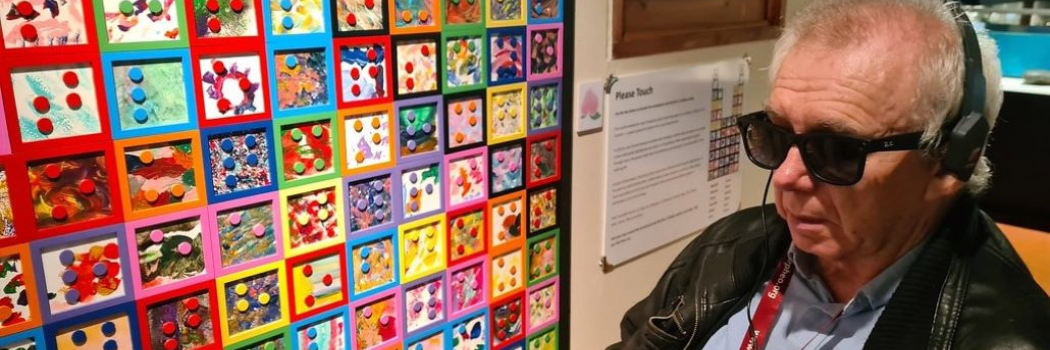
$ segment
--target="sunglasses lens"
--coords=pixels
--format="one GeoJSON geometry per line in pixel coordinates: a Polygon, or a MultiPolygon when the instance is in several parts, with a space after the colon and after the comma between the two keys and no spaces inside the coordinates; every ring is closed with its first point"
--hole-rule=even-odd
{"type": "Polygon", "coordinates": [[[826,182],[838,185],[849,185],[855,183],[859,180],[867,154],[863,150],[861,141],[846,137],[828,136],[812,137],[805,144],[804,157],[810,172],[826,182]]]}
{"type": "Polygon", "coordinates": [[[749,124],[744,135],[744,142],[751,160],[758,166],[767,169],[775,169],[782,163],[791,147],[791,134],[777,128],[771,123],[764,121],[757,121],[749,124]]]}

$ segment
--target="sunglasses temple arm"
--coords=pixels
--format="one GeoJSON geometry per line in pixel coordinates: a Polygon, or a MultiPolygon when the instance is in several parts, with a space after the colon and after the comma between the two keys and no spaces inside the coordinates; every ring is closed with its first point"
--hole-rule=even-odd
{"type": "Polygon", "coordinates": [[[874,152],[893,151],[911,150],[920,149],[922,132],[918,132],[914,133],[896,135],[880,139],[869,141],[865,148],[870,153],[874,152]]]}

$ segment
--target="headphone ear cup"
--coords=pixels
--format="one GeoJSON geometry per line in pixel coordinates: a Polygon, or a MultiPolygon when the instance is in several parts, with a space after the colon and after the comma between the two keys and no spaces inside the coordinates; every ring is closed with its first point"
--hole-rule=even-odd
{"type": "Polygon", "coordinates": [[[947,136],[941,162],[944,169],[953,174],[962,181],[968,181],[972,175],[983,151],[990,128],[989,124],[981,113],[972,112],[960,118],[947,136]]]}

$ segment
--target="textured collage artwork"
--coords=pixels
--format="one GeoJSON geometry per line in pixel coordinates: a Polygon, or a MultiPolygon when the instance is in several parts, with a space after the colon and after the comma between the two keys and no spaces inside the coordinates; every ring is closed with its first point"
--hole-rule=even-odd
{"type": "Polygon", "coordinates": [[[242,350],[494,350],[556,349],[561,331],[562,246],[569,236],[558,215],[569,192],[562,171],[564,89],[573,85],[565,76],[564,0],[0,0],[0,97],[0,318],[0,349],[97,350],[242,350]]]}

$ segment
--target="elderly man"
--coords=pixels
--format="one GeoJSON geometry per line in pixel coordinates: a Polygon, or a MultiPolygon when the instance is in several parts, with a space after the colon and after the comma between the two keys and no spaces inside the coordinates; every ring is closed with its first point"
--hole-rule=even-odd
{"type": "Polygon", "coordinates": [[[772,91],[766,110],[740,118],[744,148],[754,164],[770,170],[776,206],[744,210],[712,225],[675,259],[649,296],[627,311],[621,325],[622,340],[609,349],[1050,349],[1050,302],[994,223],[976,207],[973,198],[989,185],[990,169],[980,152],[1001,105],[998,62],[993,42],[976,34],[957,5],[931,0],[819,0],[789,22],[776,46],[771,73],[772,91]]]}

